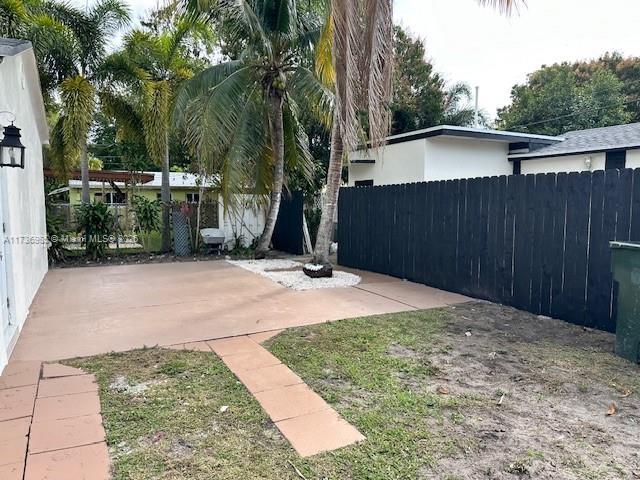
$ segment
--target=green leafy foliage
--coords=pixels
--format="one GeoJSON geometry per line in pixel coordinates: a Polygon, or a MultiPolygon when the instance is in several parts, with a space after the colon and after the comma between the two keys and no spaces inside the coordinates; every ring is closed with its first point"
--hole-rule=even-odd
{"type": "Polygon", "coordinates": [[[532,133],[556,135],[573,130],[601,127],[632,122],[640,120],[640,114],[637,107],[640,100],[640,58],[624,58],[618,54],[608,54],[595,61],[557,64],[546,66],[530,74],[526,84],[514,86],[511,93],[512,104],[499,110],[497,122],[499,127],[532,133]]]}
{"type": "Polygon", "coordinates": [[[391,105],[392,121],[392,134],[398,134],[442,124],[467,126],[474,122],[474,110],[471,100],[471,88],[466,83],[458,83],[447,85],[441,75],[435,71],[432,65],[427,59],[425,44],[421,39],[414,37],[401,27],[397,25],[394,29],[394,58],[395,62],[393,82],[394,99],[391,105]]]}
{"type": "Polygon", "coordinates": [[[100,202],[90,204],[83,204],[76,207],[76,216],[78,225],[77,232],[83,236],[83,244],[85,245],[87,254],[91,259],[96,260],[105,256],[111,238],[115,230],[115,221],[114,216],[109,210],[107,204],[100,202]]]}
{"type": "Polygon", "coordinates": [[[151,200],[145,197],[137,196],[133,198],[133,204],[136,220],[136,228],[141,237],[144,249],[148,253],[150,248],[149,240],[152,233],[160,230],[161,226],[161,219],[160,215],[161,211],[161,206],[159,201],[155,200],[151,200]]]}
{"type": "Polygon", "coordinates": [[[54,214],[51,209],[47,208],[46,217],[46,226],[48,242],[48,260],[50,264],[57,264],[64,261],[68,252],[67,248],[65,246],[64,240],[67,233],[66,229],[64,227],[65,223],[62,219],[54,214]]]}
{"type": "Polygon", "coordinates": [[[326,118],[332,102],[332,93],[320,84],[308,66],[308,59],[321,28],[321,18],[297,9],[298,2],[287,0],[270,1],[253,0],[248,2],[230,3],[220,6],[213,2],[193,2],[191,10],[210,15],[215,25],[223,25],[229,42],[237,48],[242,45],[242,52],[237,55],[237,59],[212,66],[194,77],[179,91],[176,102],[175,122],[185,127],[188,142],[196,156],[206,164],[206,170],[220,174],[220,192],[227,206],[232,202],[235,194],[249,189],[258,194],[269,193],[274,183],[274,167],[278,160],[273,152],[270,125],[269,99],[272,94],[282,97],[282,111],[284,127],[285,182],[310,183],[314,170],[309,148],[309,138],[302,126],[302,112],[326,118]]]}

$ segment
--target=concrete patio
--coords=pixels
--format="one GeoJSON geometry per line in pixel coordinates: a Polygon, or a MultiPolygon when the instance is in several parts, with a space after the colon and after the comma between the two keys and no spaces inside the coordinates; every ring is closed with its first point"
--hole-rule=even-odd
{"type": "Polygon", "coordinates": [[[301,456],[308,456],[364,440],[362,434],[344,420],[294,373],[260,345],[263,340],[285,328],[354,317],[444,306],[467,301],[466,297],[376,274],[354,271],[364,280],[355,287],[297,291],[286,288],[264,277],[222,261],[63,269],[49,271],[39,292],[9,364],[0,381],[0,477],[12,480],[38,480],[51,478],[108,480],[109,462],[95,377],[75,369],[41,362],[158,345],[174,348],[205,351],[217,354],[255,397],[282,433],[301,456]]]}
{"type": "Polygon", "coordinates": [[[13,362],[31,360],[50,361],[158,345],[173,345],[229,337],[361,316],[437,307],[468,301],[466,297],[389,277],[365,272],[355,272],[364,279],[357,287],[300,291],[288,289],[265,278],[222,261],[54,269],[48,273],[32,306],[29,317],[11,358],[13,362]]]}

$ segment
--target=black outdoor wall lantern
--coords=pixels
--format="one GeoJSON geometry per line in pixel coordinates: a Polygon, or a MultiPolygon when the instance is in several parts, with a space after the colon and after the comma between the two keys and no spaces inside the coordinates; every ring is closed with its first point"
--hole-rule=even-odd
{"type": "Polygon", "coordinates": [[[20,130],[12,123],[4,128],[4,135],[0,143],[0,167],[18,167],[24,169],[25,159],[25,147],[20,140],[21,137],[20,130]]]}

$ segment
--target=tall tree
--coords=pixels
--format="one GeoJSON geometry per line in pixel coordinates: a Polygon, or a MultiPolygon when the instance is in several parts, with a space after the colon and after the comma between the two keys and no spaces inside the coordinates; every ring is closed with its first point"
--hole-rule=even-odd
{"type": "Polygon", "coordinates": [[[202,41],[209,45],[212,38],[210,29],[197,19],[178,19],[158,33],[151,30],[134,30],[126,35],[122,50],[109,56],[103,64],[103,76],[109,83],[109,87],[100,92],[100,97],[106,113],[115,118],[123,137],[144,144],[150,158],[162,170],[161,197],[163,206],[162,223],[162,251],[169,251],[171,247],[170,212],[171,196],[169,177],[171,161],[169,142],[172,130],[170,120],[175,103],[176,93],[183,82],[191,78],[200,68],[200,63],[188,54],[188,47],[195,41],[202,41]]]}
{"type": "Polygon", "coordinates": [[[41,86],[47,109],[52,111],[54,104],[53,98],[55,90],[65,78],[74,74],[75,70],[74,62],[76,47],[76,40],[69,20],[75,19],[80,12],[72,7],[66,5],[44,0],[30,0],[26,2],[15,0],[0,0],[0,37],[17,38],[31,40],[38,64],[41,86]]]}
{"type": "Polygon", "coordinates": [[[514,86],[511,93],[512,104],[499,110],[497,123],[501,128],[548,135],[557,135],[573,130],[601,127],[630,122],[633,117],[626,107],[626,99],[623,92],[624,84],[609,70],[602,68],[589,73],[587,78],[580,79],[575,65],[564,63],[545,67],[529,75],[527,84],[514,86]]]}
{"type": "Polygon", "coordinates": [[[391,134],[397,134],[429,127],[440,124],[444,113],[445,94],[444,89],[444,81],[438,73],[434,72],[433,66],[426,59],[426,51],[424,43],[420,39],[414,38],[401,27],[397,26],[394,29],[394,54],[393,101],[391,105],[392,119],[391,134]]]}
{"type": "MultiPolygon", "coordinates": [[[[367,106],[369,130],[369,142],[374,146],[382,144],[389,127],[388,105],[391,91],[392,35],[392,0],[331,0],[331,20],[327,24],[332,33],[332,64],[335,75],[336,104],[332,134],[332,146],[325,199],[312,262],[323,266],[322,272],[331,276],[332,270],[329,260],[329,252],[334,215],[339,193],[343,154],[355,148],[358,128],[357,112],[362,104],[367,106]]],[[[480,4],[493,6],[507,13],[519,4],[521,0],[479,0],[480,4]]]]}
{"type": "Polygon", "coordinates": [[[113,35],[130,21],[129,10],[121,0],[99,0],[85,10],[75,9],[64,3],[52,2],[53,17],[68,28],[72,34],[70,41],[73,47],[69,52],[70,56],[67,60],[70,67],[60,85],[62,104],[61,113],[52,131],[52,147],[55,164],[59,172],[66,172],[79,162],[82,176],[82,203],[89,203],[88,152],[87,145],[89,132],[96,104],[95,90],[96,74],[105,58],[107,46],[113,35]]]}
{"type": "Polygon", "coordinates": [[[298,169],[309,179],[312,175],[313,164],[308,150],[308,139],[300,123],[299,114],[302,105],[321,116],[330,109],[331,95],[316,79],[312,71],[305,67],[303,59],[308,51],[312,49],[320,27],[317,18],[298,9],[297,0],[247,0],[239,2],[207,2],[201,0],[190,6],[191,11],[210,13],[210,8],[215,8],[215,13],[235,39],[232,43],[243,46],[239,59],[214,65],[188,83],[178,98],[179,110],[176,120],[188,128],[189,136],[199,157],[210,160],[222,177],[221,192],[227,206],[231,203],[233,193],[243,192],[250,188],[257,193],[269,193],[270,198],[264,229],[258,243],[255,257],[262,257],[269,249],[280,205],[287,168],[291,171],[298,169]]]}
{"type": "Polygon", "coordinates": [[[335,83],[335,103],[332,132],[330,160],[327,176],[326,189],[312,263],[323,266],[321,270],[304,270],[307,274],[317,276],[332,276],[332,269],[329,260],[329,252],[335,211],[341,180],[343,154],[353,150],[358,143],[360,126],[358,120],[359,112],[366,112],[368,125],[369,141],[373,146],[380,146],[389,132],[390,124],[389,104],[391,99],[393,63],[393,45],[392,0],[331,0],[326,30],[331,42],[331,63],[322,58],[317,59],[320,77],[332,78],[335,83]],[[331,74],[322,73],[330,70],[331,74]]]}

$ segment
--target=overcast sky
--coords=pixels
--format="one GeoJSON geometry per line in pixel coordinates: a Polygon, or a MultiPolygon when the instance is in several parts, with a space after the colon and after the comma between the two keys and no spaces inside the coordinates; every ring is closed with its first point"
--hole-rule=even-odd
{"type": "MultiPolygon", "coordinates": [[[[562,61],[595,58],[607,51],[618,51],[626,55],[640,56],[640,0],[527,0],[527,6],[508,18],[487,7],[479,7],[477,0],[395,0],[395,20],[425,41],[429,58],[449,82],[464,81],[473,87],[480,86],[480,106],[493,117],[497,108],[508,104],[511,86],[526,81],[526,75],[542,65],[562,61]]],[[[128,0],[137,17],[158,4],[158,0],[128,0]]],[[[75,0],[79,5],[84,5],[86,0],[75,0]]]]}

